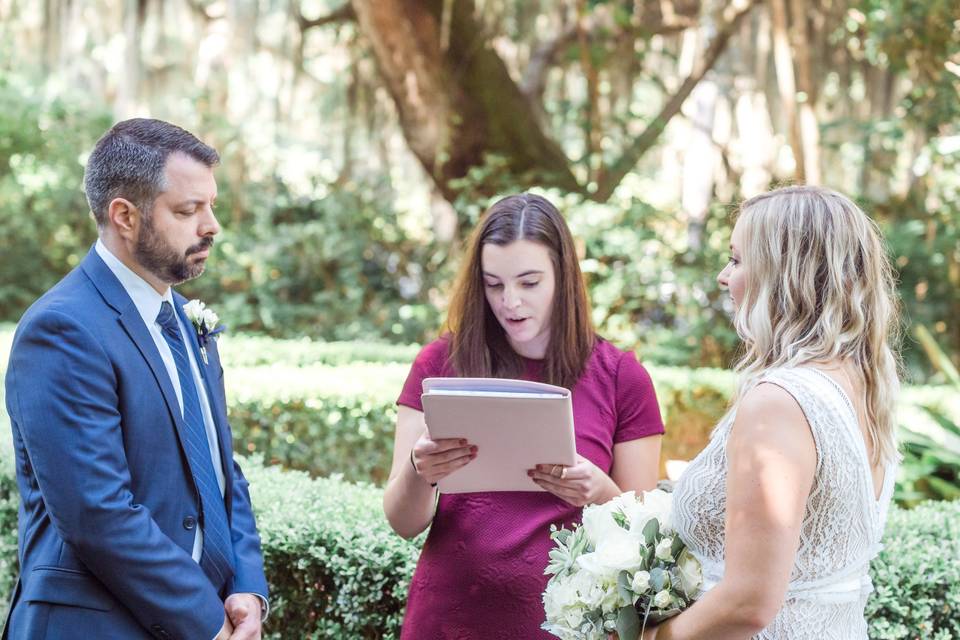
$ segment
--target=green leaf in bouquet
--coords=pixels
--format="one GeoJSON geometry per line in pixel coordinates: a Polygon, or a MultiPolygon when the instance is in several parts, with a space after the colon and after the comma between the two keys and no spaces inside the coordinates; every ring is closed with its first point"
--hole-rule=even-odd
{"type": "Polygon", "coordinates": [[[585,552],[588,552],[593,550],[590,544],[590,541],[584,528],[580,527],[575,530],[573,539],[569,546],[571,550],[571,554],[575,557],[577,557],[585,552]]]}
{"type": "Polygon", "coordinates": [[[619,609],[616,624],[616,629],[620,640],[638,640],[641,632],[641,623],[639,615],[636,609],[632,606],[624,606],[619,609]]]}
{"type": "Polygon", "coordinates": [[[645,542],[640,542],[639,545],[640,546],[639,555],[641,562],[640,568],[643,570],[648,570],[651,568],[655,552],[654,548],[649,546],[645,542]]]}
{"type": "Polygon", "coordinates": [[[671,547],[671,556],[674,558],[678,558],[681,551],[684,549],[685,545],[679,535],[674,535],[673,540],[671,547]]]}
{"type": "Polygon", "coordinates": [[[551,525],[551,531],[550,538],[555,541],[561,544],[565,544],[569,538],[573,533],[572,531],[564,528],[557,529],[555,525],[551,525]]]}
{"type": "Polygon", "coordinates": [[[669,583],[669,575],[663,568],[653,568],[650,572],[650,582],[652,589],[656,592],[663,590],[669,583]]]}
{"type": "Polygon", "coordinates": [[[644,527],[642,531],[646,544],[650,546],[655,546],[658,537],[660,532],[660,526],[659,521],[655,518],[651,518],[644,527]]]}
{"type": "Polygon", "coordinates": [[[617,589],[618,595],[622,600],[632,602],[636,599],[636,595],[632,592],[632,577],[628,571],[623,570],[618,574],[617,585],[617,589]]]}
{"type": "Polygon", "coordinates": [[[617,525],[626,530],[630,530],[630,526],[626,515],[621,508],[611,514],[612,518],[617,525]]]}

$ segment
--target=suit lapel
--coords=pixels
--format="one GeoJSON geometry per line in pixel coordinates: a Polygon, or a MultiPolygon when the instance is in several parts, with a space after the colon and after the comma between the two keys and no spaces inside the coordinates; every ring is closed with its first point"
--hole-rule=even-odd
{"type": "Polygon", "coordinates": [[[180,405],[165,366],[154,341],[133,302],[117,278],[92,247],[81,267],[104,299],[118,314],[118,321],[148,364],[159,387],[177,432],[182,448],[184,444],[184,426],[180,405]]]}

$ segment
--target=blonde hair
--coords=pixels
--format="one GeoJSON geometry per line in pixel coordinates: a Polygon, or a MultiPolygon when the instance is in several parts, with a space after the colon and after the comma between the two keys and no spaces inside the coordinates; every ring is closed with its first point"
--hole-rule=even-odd
{"type": "Polygon", "coordinates": [[[770,367],[790,367],[837,359],[852,361],[864,380],[867,412],[867,437],[873,464],[895,457],[895,409],[899,388],[898,361],[891,346],[898,334],[898,309],[895,294],[895,278],[877,225],[850,199],[834,191],[814,186],[788,186],[754,197],[740,207],[740,222],[743,233],[739,249],[746,271],[744,296],[735,319],[736,330],[744,342],[745,352],[734,368],[741,374],[738,398],[770,367]]]}

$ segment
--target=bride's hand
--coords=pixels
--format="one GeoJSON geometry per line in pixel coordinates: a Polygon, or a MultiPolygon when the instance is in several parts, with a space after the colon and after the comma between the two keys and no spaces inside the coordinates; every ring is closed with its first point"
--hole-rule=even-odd
{"type": "Polygon", "coordinates": [[[580,507],[602,501],[608,494],[615,495],[620,493],[608,475],[587,459],[578,455],[576,464],[570,466],[547,464],[540,464],[534,469],[528,470],[528,475],[540,486],[574,506],[580,507]]]}

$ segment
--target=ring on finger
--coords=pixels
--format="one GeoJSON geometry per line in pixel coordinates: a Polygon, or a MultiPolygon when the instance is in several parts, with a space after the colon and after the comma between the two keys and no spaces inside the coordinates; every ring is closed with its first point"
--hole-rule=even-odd
{"type": "Polygon", "coordinates": [[[553,465],[551,469],[550,475],[553,477],[561,478],[563,473],[563,467],[560,465],[553,465]]]}
{"type": "Polygon", "coordinates": [[[564,480],[566,476],[567,468],[568,467],[561,467],[561,472],[559,476],[559,479],[564,480]]]}

